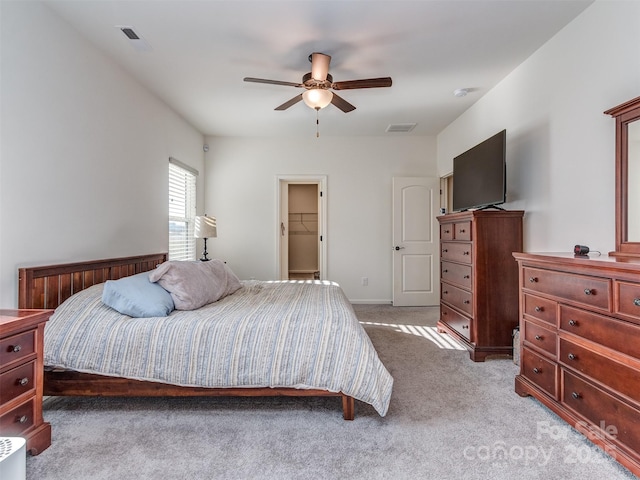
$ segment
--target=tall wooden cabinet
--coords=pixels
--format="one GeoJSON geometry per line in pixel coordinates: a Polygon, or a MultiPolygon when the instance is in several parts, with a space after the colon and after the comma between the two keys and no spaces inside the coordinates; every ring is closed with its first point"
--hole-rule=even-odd
{"type": "Polygon", "coordinates": [[[440,224],[441,267],[441,310],[438,330],[449,334],[466,346],[473,361],[484,361],[488,355],[511,355],[513,351],[513,331],[518,324],[518,267],[512,255],[513,252],[521,252],[523,247],[523,211],[507,211],[478,210],[449,214],[437,218],[440,224]]]}

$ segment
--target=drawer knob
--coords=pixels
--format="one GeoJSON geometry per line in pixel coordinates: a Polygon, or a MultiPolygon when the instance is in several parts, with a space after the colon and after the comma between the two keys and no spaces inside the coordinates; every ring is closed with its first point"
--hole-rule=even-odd
{"type": "Polygon", "coordinates": [[[469,251],[465,251],[464,250],[463,255],[468,255],[471,253],[469,251]]]}
{"type": "Polygon", "coordinates": [[[543,338],[543,337],[539,335],[535,335],[535,340],[541,341],[543,338]]]}
{"type": "Polygon", "coordinates": [[[586,295],[591,295],[595,292],[591,289],[584,289],[585,296],[586,295]]]}
{"type": "Polygon", "coordinates": [[[532,283],[536,283],[538,280],[538,278],[536,277],[529,277],[529,282],[532,283]]]}
{"type": "Polygon", "coordinates": [[[576,392],[572,392],[572,394],[571,394],[574,399],[580,399],[582,397],[580,393],[576,392]]]}
{"type": "Polygon", "coordinates": [[[462,328],[465,329],[469,329],[469,326],[467,325],[463,325],[462,328]]]}
{"type": "Polygon", "coordinates": [[[534,368],[533,369],[533,373],[535,374],[539,374],[541,373],[541,369],[540,369],[536,367],[534,368]]]}
{"type": "Polygon", "coordinates": [[[14,346],[10,346],[9,349],[10,352],[16,353],[20,352],[22,348],[21,345],[12,345],[14,346]]]}
{"type": "Polygon", "coordinates": [[[449,292],[445,290],[441,293],[443,293],[443,295],[449,294],[447,293],[449,292]]]}
{"type": "Polygon", "coordinates": [[[537,306],[533,309],[537,312],[542,312],[544,310],[543,307],[539,306],[537,306]]]}
{"type": "Polygon", "coordinates": [[[571,319],[572,320],[568,320],[570,321],[568,322],[570,326],[576,326],[578,325],[578,321],[571,319]]]}
{"type": "Polygon", "coordinates": [[[468,304],[471,302],[469,300],[465,300],[464,299],[463,304],[468,304]]]}
{"type": "Polygon", "coordinates": [[[471,277],[468,275],[464,275],[463,277],[464,279],[468,279],[471,277]]]}
{"type": "Polygon", "coordinates": [[[577,356],[575,354],[571,353],[569,353],[568,356],[569,359],[572,360],[576,360],[577,358],[577,356]]]}
{"type": "Polygon", "coordinates": [[[18,423],[24,424],[27,423],[28,419],[28,416],[24,415],[21,416],[17,418],[18,423]]]}
{"type": "Polygon", "coordinates": [[[639,306],[640,308],[640,298],[635,298],[633,302],[635,306],[639,306]]]}
{"type": "Polygon", "coordinates": [[[449,232],[450,234],[450,230],[444,230],[444,232],[448,234],[449,232]]]}
{"type": "Polygon", "coordinates": [[[30,380],[26,377],[22,378],[17,380],[19,381],[17,382],[20,386],[24,386],[28,385],[29,381],[30,380]]]}
{"type": "Polygon", "coordinates": [[[444,268],[443,273],[448,273],[448,271],[449,270],[445,269],[444,268]]]}

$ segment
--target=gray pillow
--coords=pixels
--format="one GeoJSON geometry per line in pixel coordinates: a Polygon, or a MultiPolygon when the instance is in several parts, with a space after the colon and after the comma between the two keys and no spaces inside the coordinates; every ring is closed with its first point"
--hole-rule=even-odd
{"type": "Polygon", "coordinates": [[[170,293],[177,310],[193,310],[223,298],[239,289],[242,285],[237,277],[225,263],[217,259],[205,262],[197,261],[169,261],[161,264],[151,272],[149,278],[151,282],[156,282],[163,288],[170,293]]]}
{"type": "Polygon", "coordinates": [[[116,280],[109,280],[105,282],[102,297],[102,302],[121,313],[133,317],[160,317],[167,316],[174,308],[174,303],[170,294],[158,284],[149,281],[149,271],[116,280]]]}

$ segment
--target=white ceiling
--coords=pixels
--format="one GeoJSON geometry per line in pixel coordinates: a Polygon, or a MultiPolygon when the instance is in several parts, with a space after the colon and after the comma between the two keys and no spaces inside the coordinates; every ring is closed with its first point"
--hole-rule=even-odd
{"type": "Polygon", "coordinates": [[[242,82],[245,76],[300,83],[303,74],[310,71],[309,54],[318,51],[332,56],[330,71],[335,81],[391,76],[393,87],[342,91],[340,95],[358,108],[346,114],[331,105],[319,112],[320,136],[433,135],[438,133],[593,2],[589,0],[419,0],[353,1],[303,0],[277,1],[215,0],[45,0],[51,8],[206,136],[316,136],[316,113],[301,102],[282,112],[273,109],[301,92],[298,88],[242,82]],[[149,51],[137,51],[116,26],[132,26],[150,47],[149,51]],[[389,124],[418,123],[412,133],[384,133],[389,124]],[[461,99],[452,95],[456,88],[469,88],[471,93],[461,99]]]}

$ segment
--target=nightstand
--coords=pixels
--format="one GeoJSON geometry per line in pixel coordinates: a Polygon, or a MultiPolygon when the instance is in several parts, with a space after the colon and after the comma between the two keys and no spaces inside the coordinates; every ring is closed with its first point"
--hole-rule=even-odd
{"type": "Polygon", "coordinates": [[[54,310],[21,309],[17,310],[0,309],[0,436],[19,436],[26,439],[28,452],[33,455],[38,454],[51,445],[51,425],[43,420],[42,402],[43,398],[43,345],[44,327],[54,310]]]}

